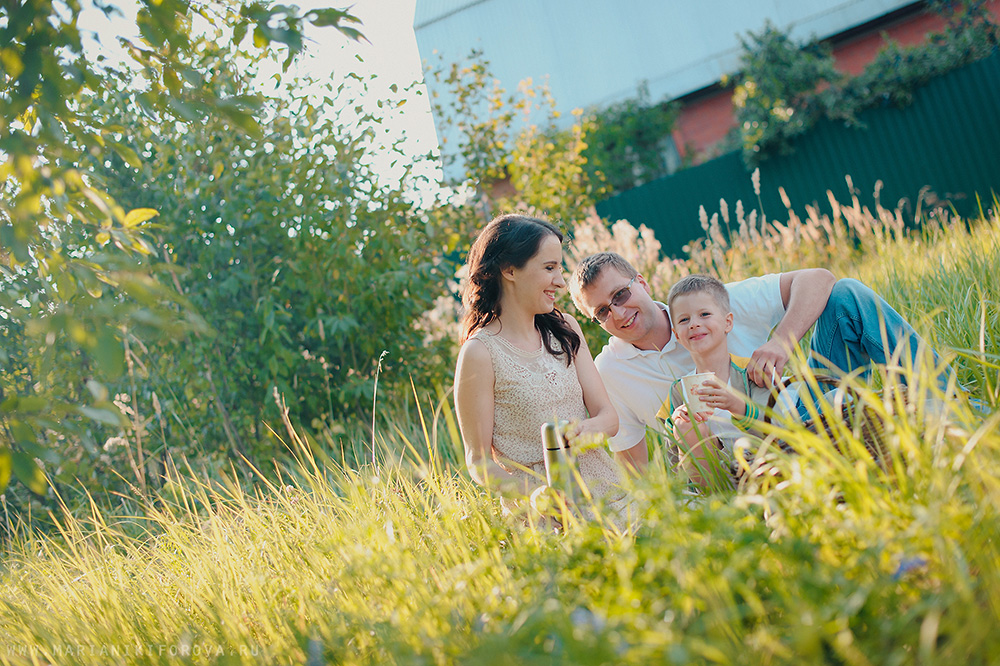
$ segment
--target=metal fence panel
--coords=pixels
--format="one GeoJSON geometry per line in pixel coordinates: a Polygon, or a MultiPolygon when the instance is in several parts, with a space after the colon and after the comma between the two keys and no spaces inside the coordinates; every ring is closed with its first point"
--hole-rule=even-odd
{"type": "Polygon", "coordinates": [[[845,177],[850,176],[862,205],[874,206],[875,183],[881,181],[880,203],[890,209],[901,203],[912,213],[923,187],[967,217],[978,214],[977,195],[982,198],[984,210],[992,205],[994,193],[1000,192],[1000,53],[935,79],[914,91],[914,102],[904,108],[885,106],[860,113],[861,127],[848,127],[843,123],[823,121],[795,140],[791,154],[771,156],[761,163],[761,202],[753,192],[750,176],[738,152],[728,153],[711,161],[629,190],[597,204],[597,212],[607,220],[627,219],[635,225],[644,224],[654,230],[666,255],[679,255],[687,242],[703,235],[698,218],[699,206],[704,206],[710,215],[719,209],[719,199],[725,199],[731,212],[740,199],[747,211],[762,206],[769,219],[786,219],[787,213],[777,191],[784,188],[796,213],[805,215],[805,205],[814,204],[829,213],[828,190],[842,203],[851,200],[845,177]]]}

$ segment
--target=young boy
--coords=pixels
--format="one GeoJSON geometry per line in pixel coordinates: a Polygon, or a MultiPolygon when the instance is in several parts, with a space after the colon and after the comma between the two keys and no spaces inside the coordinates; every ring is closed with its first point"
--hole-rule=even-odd
{"type": "MultiPolygon", "coordinates": [[[[670,290],[667,301],[671,321],[678,343],[689,352],[696,366],[696,373],[712,372],[716,375],[692,390],[710,409],[689,415],[683,396],[681,379],[676,380],[671,387],[669,412],[658,415],[663,418],[669,415],[675,437],[682,449],[677,462],[697,485],[732,483],[728,472],[736,440],[748,434],[761,435],[753,429],[769,396],[769,389],[759,387],[748,380],[746,368],[749,359],[730,355],[727,344],[727,334],[732,330],[733,320],[728,293],[722,282],[708,275],[692,275],[682,279],[670,290]]],[[[784,404],[794,404],[795,398],[786,388],[781,397],[784,404]]]]}

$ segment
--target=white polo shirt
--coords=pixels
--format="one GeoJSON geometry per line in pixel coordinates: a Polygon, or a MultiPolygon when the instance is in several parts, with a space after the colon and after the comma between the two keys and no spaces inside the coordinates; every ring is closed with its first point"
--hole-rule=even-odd
{"type": "MultiPolygon", "coordinates": [[[[613,336],[597,356],[595,362],[619,417],[619,431],[610,441],[611,451],[618,452],[631,448],[644,438],[647,425],[662,433],[664,428],[656,416],[664,402],[669,401],[670,386],[678,378],[694,371],[694,363],[686,349],[680,346],[673,335],[663,350],[642,350],[613,336]]],[[[785,312],[780,293],[780,274],[770,274],[727,284],[734,320],[733,330],[728,335],[728,348],[731,354],[748,357],[768,340],[771,332],[784,316],[785,312]]],[[[656,302],[666,312],[666,304],[656,302]]]]}

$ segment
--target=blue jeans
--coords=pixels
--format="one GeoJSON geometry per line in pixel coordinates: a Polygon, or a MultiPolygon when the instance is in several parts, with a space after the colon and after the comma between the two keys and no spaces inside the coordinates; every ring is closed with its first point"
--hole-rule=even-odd
{"type": "MultiPolygon", "coordinates": [[[[922,341],[913,328],[901,315],[871,289],[858,280],[847,278],[836,281],[825,308],[816,322],[811,345],[810,367],[827,368],[823,359],[845,373],[861,368],[863,377],[868,375],[872,364],[885,364],[895,350],[904,344],[903,357],[898,360],[905,365],[907,358],[915,363],[922,341]]],[[[947,376],[940,377],[942,388],[947,384],[947,376]]]]}

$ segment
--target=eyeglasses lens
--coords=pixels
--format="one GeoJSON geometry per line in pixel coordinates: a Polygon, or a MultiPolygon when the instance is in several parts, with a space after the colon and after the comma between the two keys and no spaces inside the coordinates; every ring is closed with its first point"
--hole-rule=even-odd
{"type": "MultiPolygon", "coordinates": [[[[625,287],[615,293],[611,299],[611,305],[615,307],[620,307],[626,303],[631,297],[631,293],[630,288],[636,278],[634,276],[625,287]]],[[[610,306],[603,306],[595,312],[594,317],[598,323],[603,324],[611,314],[610,306]]]]}

